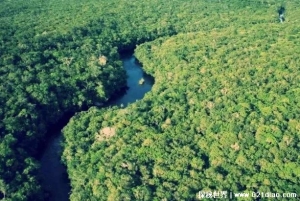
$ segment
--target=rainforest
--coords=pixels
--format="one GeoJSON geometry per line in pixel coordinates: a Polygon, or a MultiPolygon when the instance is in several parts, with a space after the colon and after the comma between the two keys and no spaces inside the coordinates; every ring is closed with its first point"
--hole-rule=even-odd
{"type": "Polygon", "coordinates": [[[129,200],[162,201],[211,199],[202,195],[211,193],[221,199],[228,200],[231,193],[255,192],[256,198],[231,197],[232,200],[266,200],[260,195],[276,193],[288,193],[291,197],[281,197],[281,200],[298,200],[300,195],[300,29],[299,17],[300,9],[298,0],[154,0],[150,1],[140,0],[67,0],[0,0],[0,201],[24,201],[55,200],[54,192],[48,190],[43,181],[43,159],[45,150],[54,137],[59,135],[59,161],[64,165],[68,186],[67,199],[74,201],[122,201],[129,200]],[[141,87],[150,83],[148,79],[152,78],[148,93],[125,105],[110,103],[133,86],[127,86],[132,79],[125,68],[126,60],[123,55],[133,54],[134,64],[141,66],[145,73],[141,79],[133,82],[141,87]]]}

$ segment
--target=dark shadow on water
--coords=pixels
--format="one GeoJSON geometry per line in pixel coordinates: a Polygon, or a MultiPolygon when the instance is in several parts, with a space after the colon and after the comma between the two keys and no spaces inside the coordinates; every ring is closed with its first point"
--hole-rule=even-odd
{"type": "Polygon", "coordinates": [[[1,201],[4,197],[5,196],[3,192],[0,191],[0,199],[1,201]]]}
{"type": "Polygon", "coordinates": [[[42,158],[41,159],[41,166],[40,170],[42,175],[42,184],[46,191],[48,196],[46,199],[50,201],[65,201],[69,200],[69,193],[71,189],[70,186],[70,182],[67,175],[66,168],[61,162],[62,148],[60,142],[61,142],[62,134],[58,135],[54,135],[50,140],[42,158]]]}

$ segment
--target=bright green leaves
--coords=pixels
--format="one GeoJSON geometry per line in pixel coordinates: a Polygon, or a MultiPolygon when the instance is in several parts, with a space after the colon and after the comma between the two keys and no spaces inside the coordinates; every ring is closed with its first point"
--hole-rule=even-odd
{"type": "MultiPolygon", "coordinates": [[[[289,16],[289,23],[277,25],[273,19],[277,4],[272,1],[202,1],[194,1],[184,2],[180,0],[171,2],[149,1],[104,1],[100,4],[92,1],[84,4],[72,3],[70,8],[61,13],[60,10],[44,8],[52,14],[58,13],[57,17],[46,19],[43,13],[39,15],[44,22],[35,29],[40,34],[32,42],[20,40],[17,45],[7,44],[14,49],[13,54],[4,56],[4,63],[9,71],[9,80],[14,81],[14,76],[28,84],[25,91],[35,100],[30,107],[20,108],[14,102],[25,103],[12,98],[7,101],[12,111],[21,118],[33,116],[37,119],[41,117],[50,117],[51,121],[56,119],[60,112],[104,101],[125,83],[125,77],[118,57],[117,48],[134,47],[136,42],[142,42],[177,33],[175,37],[163,37],[137,47],[136,55],[143,64],[145,71],[155,76],[155,84],[151,93],[138,103],[132,105],[125,109],[98,110],[94,108],[85,113],[76,116],[65,129],[65,143],[64,160],[68,167],[72,185],[71,200],[193,200],[196,192],[204,188],[212,188],[234,190],[289,190],[291,186],[296,184],[299,172],[295,164],[299,163],[298,151],[299,137],[299,71],[298,65],[299,45],[297,39],[297,10],[293,0],[286,4],[293,16],[289,16]],[[96,137],[100,130],[106,127],[116,127],[117,131],[113,137],[100,141],[96,137]],[[22,65],[35,67],[14,74],[14,66],[21,60],[22,65]],[[33,104],[42,104],[46,112],[41,115],[31,110],[33,104]],[[25,49],[32,45],[36,50],[26,54],[25,49]],[[99,55],[105,55],[105,62],[97,62],[99,55]],[[18,57],[15,46],[20,48],[22,55],[18,57]],[[57,31],[49,33],[54,25],[57,31]],[[135,11],[128,13],[128,8],[135,11]]],[[[4,119],[9,131],[20,125],[12,115],[4,119]]],[[[14,161],[7,160],[8,165],[13,166],[14,161]]],[[[16,93],[23,91],[21,86],[16,93]]],[[[2,89],[8,91],[9,87],[2,89]]]]}

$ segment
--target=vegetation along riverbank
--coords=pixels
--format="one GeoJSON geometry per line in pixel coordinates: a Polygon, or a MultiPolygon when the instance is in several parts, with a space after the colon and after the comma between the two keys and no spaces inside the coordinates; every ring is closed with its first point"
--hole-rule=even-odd
{"type": "Polygon", "coordinates": [[[67,112],[77,113],[63,130],[63,161],[66,165],[71,183],[70,200],[195,200],[198,191],[248,191],[300,193],[299,144],[300,122],[300,88],[299,57],[300,49],[299,2],[295,0],[286,1],[282,0],[191,0],[155,1],[93,0],[84,2],[77,0],[64,1],[60,0],[38,1],[2,0],[0,10],[0,200],[44,200],[44,194],[38,174],[39,166],[37,151],[43,141],[48,130],[67,112]],[[119,55],[120,51],[136,48],[135,55],[142,65],[145,72],[155,77],[155,84],[143,99],[124,108],[119,107],[101,108],[113,94],[126,86],[126,74],[119,55]],[[114,130],[114,136],[103,138],[101,130],[108,127],[114,130]]]}

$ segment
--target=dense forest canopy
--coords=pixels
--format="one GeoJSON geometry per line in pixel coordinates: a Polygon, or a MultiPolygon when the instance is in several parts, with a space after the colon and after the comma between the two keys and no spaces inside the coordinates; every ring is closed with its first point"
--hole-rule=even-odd
{"type": "Polygon", "coordinates": [[[257,0],[204,0],[142,1],[108,0],[100,1],[92,0],[84,2],[77,0],[66,1],[60,0],[41,1],[1,0],[0,12],[0,196],[10,200],[44,200],[37,174],[38,166],[38,148],[50,126],[54,124],[68,111],[76,112],[99,103],[104,103],[116,92],[125,85],[126,76],[122,67],[118,51],[137,47],[136,55],[146,71],[155,77],[155,84],[152,91],[146,95],[144,99],[125,108],[92,108],[75,116],[64,130],[64,149],[63,160],[67,166],[72,188],[70,200],[193,200],[197,191],[206,190],[293,192],[300,193],[299,184],[300,179],[299,158],[300,109],[299,38],[300,29],[298,16],[299,10],[297,1],[257,0]],[[108,127],[115,128],[115,136],[105,139],[100,131],[108,127]],[[279,23],[278,10],[282,6],[285,10],[285,23],[279,23]]]}

